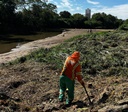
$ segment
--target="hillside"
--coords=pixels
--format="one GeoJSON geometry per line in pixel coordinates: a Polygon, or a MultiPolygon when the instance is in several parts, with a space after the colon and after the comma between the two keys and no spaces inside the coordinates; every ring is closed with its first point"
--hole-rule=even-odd
{"type": "Polygon", "coordinates": [[[66,41],[61,44],[51,48],[38,49],[40,50],[34,52],[27,56],[22,57],[12,62],[0,66],[0,110],[7,112],[15,112],[13,111],[20,112],[48,112],[52,111],[64,112],[66,111],[71,112],[90,112],[88,111],[95,112],[128,112],[128,33],[121,31],[116,31],[112,32],[99,32],[86,35],[77,36],[71,39],[66,41]],[[86,83],[86,87],[91,99],[93,102],[92,106],[89,105],[88,98],[84,90],[80,84],[76,80],[75,89],[75,99],[70,107],[66,107],[64,102],[60,104],[58,101],[59,87],[58,82],[59,84],[59,74],[63,65],[64,59],[65,61],[66,56],[70,55],[74,50],[80,51],[81,55],[81,62],[84,79],[86,83]]]}
{"type": "Polygon", "coordinates": [[[76,35],[85,34],[87,33],[87,29],[66,29],[68,30],[64,30],[62,33],[52,37],[48,37],[44,39],[41,39],[26,43],[27,44],[22,44],[22,45],[12,49],[11,51],[6,53],[0,54],[0,64],[9,62],[16,59],[28,54],[35,50],[43,47],[44,48],[49,48],[53,46],[57,46],[56,45],[61,43],[65,40],[70,38],[76,36],[76,35]]]}

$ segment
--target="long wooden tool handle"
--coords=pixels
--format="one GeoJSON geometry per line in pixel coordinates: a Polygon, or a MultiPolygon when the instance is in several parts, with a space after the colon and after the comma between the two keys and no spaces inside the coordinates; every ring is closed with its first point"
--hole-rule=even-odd
{"type": "Polygon", "coordinates": [[[89,96],[89,95],[85,87],[84,88],[86,93],[88,97],[88,99],[91,105],[92,103],[89,96]]]}

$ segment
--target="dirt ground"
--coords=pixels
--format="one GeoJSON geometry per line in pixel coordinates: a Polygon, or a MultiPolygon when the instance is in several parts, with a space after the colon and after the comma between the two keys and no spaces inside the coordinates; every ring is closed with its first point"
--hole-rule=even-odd
{"type": "Polygon", "coordinates": [[[11,51],[7,53],[1,54],[0,55],[0,64],[2,63],[6,63],[10,61],[14,60],[25,55],[26,55],[34,50],[35,50],[42,47],[45,48],[51,47],[56,45],[62,42],[67,39],[72,38],[70,37],[76,36],[81,34],[85,34],[89,31],[86,29],[69,29],[71,30],[66,30],[64,31],[60,34],[56,36],[50,37],[43,39],[30,42],[20,46],[19,48],[15,48],[11,51]]]}
{"type": "Polygon", "coordinates": [[[65,103],[65,99],[63,103],[58,102],[59,88],[59,75],[58,71],[50,69],[50,65],[44,65],[43,63],[33,62],[32,61],[16,65],[3,67],[0,68],[0,110],[6,112],[111,112],[124,112],[128,112],[128,78],[123,76],[119,76],[103,77],[99,76],[87,78],[84,79],[86,84],[86,88],[90,97],[90,98],[93,103],[93,105],[89,105],[89,102],[88,97],[81,85],[76,81],[75,88],[75,97],[71,106],[66,106],[65,103]]]}
{"type": "MultiPolygon", "coordinates": [[[[68,106],[65,105],[65,100],[61,103],[58,102],[59,88],[59,70],[53,70],[53,68],[48,65],[34,61],[28,61],[26,62],[21,64],[0,66],[0,111],[7,112],[128,112],[128,78],[125,76],[117,76],[103,77],[99,76],[91,77],[87,77],[84,79],[86,84],[86,88],[88,92],[90,98],[93,103],[93,105],[89,105],[89,102],[88,97],[81,85],[76,81],[75,88],[75,97],[73,101],[72,105],[68,106]]],[[[61,34],[54,37],[36,41],[28,43],[13,51],[9,53],[1,54],[0,57],[0,63],[4,63],[11,60],[26,54],[40,47],[50,47],[58,44],[64,41],[64,40],[76,35],[81,34],[87,33],[87,30],[79,29],[72,29],[72,30],[64,32],[61,34]]]]}

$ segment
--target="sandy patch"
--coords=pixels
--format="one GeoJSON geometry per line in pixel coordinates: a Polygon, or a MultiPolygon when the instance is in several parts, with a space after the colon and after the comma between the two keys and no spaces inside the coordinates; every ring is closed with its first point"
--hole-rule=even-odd
{"type": "Polygon", "coordinates": [[[57,35],[58,36],[49,37],[47,38],[34,41],[24,44],[17,48],[12,49],[11,51],[3,54],[0,54],[0,64],[9,62],[21,57],[28,54],[37,49],[44,47],[44,48],[48,48],[56,45],[61,43],[65,40],[78,35],[87,33],[87,30],[85,29],[71,29],[68,31],[66,31],[61,34],[57,35]]]}

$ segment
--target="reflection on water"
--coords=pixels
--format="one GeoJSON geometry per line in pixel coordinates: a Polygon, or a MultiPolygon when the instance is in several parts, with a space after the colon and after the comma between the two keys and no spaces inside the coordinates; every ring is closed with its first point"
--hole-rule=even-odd
{"type": "Polygon", "coordinates": [[[18,47],[23,44],[28,42],[40,39],[43,39],[49,37],[53,38],[51,37],[59,34],[62,32],[40,32],[42,33],[38,33],[35,35],[8,35],[0,36],[0,54],[5,53],[11,51],[12,48],[18,47]]]}

